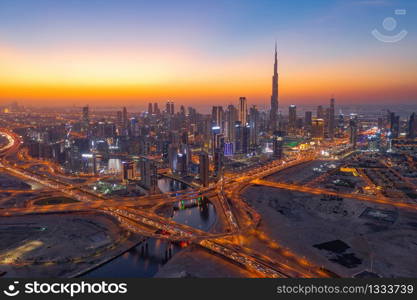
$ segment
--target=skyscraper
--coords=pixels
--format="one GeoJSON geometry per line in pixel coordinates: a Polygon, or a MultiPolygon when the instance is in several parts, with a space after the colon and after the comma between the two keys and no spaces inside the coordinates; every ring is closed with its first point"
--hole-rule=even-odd
{"type": "Polygon", "coordinates": [[[88,131],[90,119],[89,116],[89,107],[88,105],[82,108],[82,125],[83,131],[88,131]]]}
{"type": "Polygon", "coordinates": [[[283,138],[279,136],[274,136],[273,143],[273,157],[276,159],[282,159],[283,149],[283,138]]]}
{"type": "Polygon", "coordinates": [[[274,73],[272,79],[272,91],[271,100],[270,121],[270,127],[272,132],[276,131],[277,129],[278,115],[278,71],[277,50],[277,46],[275,42],[275,47],[274,68],[274,73]]]}
{"type": "Polygon", "coordinates": [[[408,133],[407,137],[410,139],[413,139],[417,137],[417,117],[415,112],[413,112],[410,117],[408,123],[408,133]]]}
{"type": "Polygon", "coordinates": [[[357,146],[358,126],[357,121],[357,116],[356,114],[352,114],[350,115],[349,126],[349,133],[350,143],[354,150],[357,146]]]}
{"type": "Polygon", "coordinates": [[[335,100],[333,97],[331,100],[330,98],[330,103],[328,123],[328,131],[329,137],[332,141],[334,139],[335,129],[335,100]]]}
{"type": "Polygon", "coordinates": [[[213,106],[212,109],[212,124],[213,126],[217,126],[223,129],[223,119],[224,115],[223,108],[222,106],[213,106]]]}
{"type": "Polygon", "coordinates": [[[230,142],[234,143],[235,141],[236,135],[236,131],[235,124],[238,119],[238,112],[235,106],[233,105],[229,105],[227,111],[226,110],[225,125],[225,131],[224,129],[225,136],[228,142],[230,142]]]}
{"type": "Polygon", "coordinates": [[[153,109],[153,113],[158,115],[160,112],[158,105],[158,103],[154,103],[153,109]]]}
{"type": "Polygon", "coordinates": [[[389,124],[390,126],[391,138],[398,138],[400,133],[400,117],[394,114],[396,113],[392,112],[389,112],[389,124]]]}
{"type": "Polygon", "coordinates": [[[324,137],[324,121],[323,119],[319,119],[315,118],[317,119],[313,119],[312,124],[312,138],[315,139],[322,140],[324,137]]]}
{"type": "Polygon", "coordinates": [[[174,102],[170,101],[169,100],[166,104],[166,113],[169,115],[174,115],[175,111],[174,113],[174,102]]]}
{"type": "Polygon", "coordinates": [[[304,125],[304,129],[307,133],[311,133],[312,123],[312,113],[311,111],[307,111],[305,112],[304,125]]]}
{"type": "Polygon", "coordinates": [[[291,134],[295,134],[297,125],[296,127],[297,118],[296,109],[296,105],[290,105],[289,108],[289,115],[288,132],[291,134]]]}
{"type": "Polygon", "coordinates": [[[122,176],[123,181],[127,181],[132,180],[136,177],[136,166],[134,162],[132,161],[128,161],[130,162],[122,162],[122,176]]]}
{"type": "Polygon", "coordinates": [[[202,151],[199,155],[199,173],[200,181],[203,187],[207,187],[209,184],[209,157],[207,153],[207,152],[202,151]]]}
{"type": "Polygon", "coordinates": [[[251,146],[255,146],[258,145],[259,125],[259,112],[256,106],[254,105],[250,108],[249,112],[249,116],[250,136],[250,144],[251,146]]]}
{"type": "Polygon", "coordinates": [[[247,122],[247,116],[248,112],[247,107],[247,101],[245,97],[240,97],[239,102],[239,120],[243,126],[245,126],[247,122]]]}
{"type": "Polygon", "coordinates": [[[319,105],[317,108],[316,118],[319,119],[324,119],[325,115],[324,111],[323,106],[319,105]]]}

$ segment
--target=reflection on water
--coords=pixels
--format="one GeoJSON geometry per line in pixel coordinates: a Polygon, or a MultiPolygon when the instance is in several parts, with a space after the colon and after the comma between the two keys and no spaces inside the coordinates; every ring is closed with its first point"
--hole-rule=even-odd
{"type": "MultiPolygon", "coordinates": [[[[181,250],[179,246],[168,241],[153,239],[147,239],[147,241],[140,244],[122,255],[90,272],[82,277],[153,277],[159,270],[170,258],[181,250]]],[[[216,215],[214,207],[211,203],[206,200],[198,197],[197,199],[184,201],[175,205],[174,208],[172,219],[179,223],[185,224],[203,230],[208,230],[214,223],[216,219],[216,215]]],[[[161,185],[170,188],[166,192],[175,191],[175,187],[179,187],[178,191],[184,189],[183,183],[169,183],[173,179],[164,178],[159,184],[161,189],[161,185]]]]}
{"type": "Polygon", "coordinates": [[[166,177],[162,177],[161,179],[158,179],[158,186],[162,193],[177,191],[187,189],[188,187],[187,185],[179,181],[174,180],[166,177]]]}
{"type": "Polygon", "coordinates": [[[177,222],[199,229],[206,231],[209,229],[214,222],[216,217],[214,206],[208,201],[204,199],[193,199],[195,200],[182,201],[178,203],[174,206],[174,210],[172,219],[177,222]]]}

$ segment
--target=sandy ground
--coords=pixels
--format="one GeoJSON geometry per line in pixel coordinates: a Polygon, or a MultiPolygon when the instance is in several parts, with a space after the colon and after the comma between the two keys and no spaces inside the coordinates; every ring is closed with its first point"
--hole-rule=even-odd
{"type": "Polygon", "coordinates": [[[6,271],[6,277],[70,277],[95,266],[123,252],[139,241],[137,236],[131,235],[119,227],[115,221],[109,217],[98,213],[69,213],[67,214],[53,214],[0,218],[0,271],[6,271]]]}
{"type": "Polygon", "coordinates": [[[348,277],[365,270],[371,270],[384,277],[417,277],[417,261],[414,256],[417,251],[417,213],[399,210],[391,206],[377,205],[346,198],[342,201],[324,201],[318,196],[266,187],[252,186],[245,190],[243,195],[247,200],[262,216],[261,229],[281,245],[290,249],[300,256],[304,256],[309,260],[317,265],[323,266],[343,277],[348,277]],[[336,240],[341,240],[350,247],[341,253],[317,249],[314,245],[330,242],[336,240]],[[363,215],[367,207],[387,211],[393,216],[394,222],[386,221],[363,215]],[[350,257],[353,256],[361,261],[358,265],[348,267],[332,260],[342,257],[350,257]]]}

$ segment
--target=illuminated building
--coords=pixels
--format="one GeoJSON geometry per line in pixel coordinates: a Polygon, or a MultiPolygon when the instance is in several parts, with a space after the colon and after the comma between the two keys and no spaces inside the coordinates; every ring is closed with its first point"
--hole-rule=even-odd
{"type": "Polygon", "coordinates": [[[350,143],[353,149],[356,149],[357,145],[358,130],[358,126],[357,122],[358,122],[356,114],[352,114],[350,115],[349,126],[349,135],[350,143]]]}
{"type": "Polygon", "coordinates": [[[296,126],[297,121],[296,106],[297,105],[290,105],[289,108],[289,116],[288,129],[288,133],[291,135],[295,135],[297,130],[297,124],[296,126]]]}
{"type": "Polygon", "coordinates": [[[240,97],[239,102],[239,112],[238,119],[241,123],[242,125],[246,125],[247,123],[247,113],[248,115],[247,106],[247,99],[244,97],[240,97]]]}
{"type": "Polygon", "coordinates": [[[273,157],[276,159],[282,159],[283,155],[283,138],[278,136],[279,137],[274,137],[273,144],[273,157]]]}
{"type": "Polygon", "coordinates": [[[223,107],[221,106],[213,106],[212,109],[212,125],[220,128],[223,129],[223,116],[224,118],[223,107]]]}
{"type": "Polygon", "coordinates": [[[126,182],[126,181],[133,180],[136,176],[136,167],[135,162],[131,161],[129,162],[122,162],[122,180],[126,182]]]}
{"type": "Polygon", "coordinates": [[[227,156],[233,156],[234,153],[233,148],[233,143],[229,142],[225,142],[224,147],[224,155],[227,156]]]}
{"type": "Polygon", "coordinates": [[[417,117],[415,112],[413,112],[410,116],[408,123],[408,133],[407,137],[410,139],[413,139],[417,137],[417,117]]]}
{"type": "Polygon", "coordinates": [[[316,117],[318,119],[324,119],[325,117],[324,110],[322,106],[320,104],[317,108],[316,117]]]}
{"type": "Polygon", "coordinates": [[[219,149],[216,149],[215,153],[214,151],[214,162],[213,160],[214,166],[214,170],[215,176],[216,178],[220,178],[222,176],[223,170],[223,157],[224,157],[223,153],[224,152],[219,149]]]}
{"type": "Polygon", "coordinates": [[[322,139],[324,138],[324,120],[322,119],[313,119],[312,124],[312,138],[321,140],[322,139]]]}
{"type": "Polygon", "coordinates": [[[89,115],[89,108],[90,107],[86,106],[82,108],[82,127],[84,131],[87,131],[88,129],[90,120],[89,115]]]}
{"type": "Polygon", "coordinates": [[[199,155],[199,176],[202,186],[207,187],[209,184],[209,157],[207,153],[207,152],[202,151],[199,155]]]}
{"type": "Polygon", "coordinates": [[[226,140],[233,143],[235,142],[236,135],[235,124],[238,119],[238,110],[233,105],[229,105],[227,110],[226,112],[225,129],[224,131],[226,140]]]}

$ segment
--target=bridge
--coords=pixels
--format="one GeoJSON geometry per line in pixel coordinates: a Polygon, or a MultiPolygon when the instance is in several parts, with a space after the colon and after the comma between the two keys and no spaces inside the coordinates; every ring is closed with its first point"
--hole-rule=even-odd
{"type": "Polygon", "coordinates": [[[334,196],[342,198],[347,198],[376,203],[379,204],[385,204],[407,209],[416,210],[417,206],[416,204],[400,202],[395,202],[386,198],[379,198],[361,194],[346,193],[324,189],[305,186],[293,184],[273,182],[259,179],[256,179],[251,181],[252,184],[265,186],[282,189],[312,194],[319,195],[325,195],[334,196]]]}
{"type": "Polygon", "coordinates": [[[6,160],[7,156],[15,154],[20,146],[20,137],[7,130],[0,129],[0,133],[5,133],[13,138],[13,144],[1,152],[3,157],[1,166],[2,170],[25,180],[32,180],[53,190],[80,201],[75,203],[39,206],[33,205],[29,207],[0,210],[0,216],[82,211],[94,211],[110,215],[117,219],[122,226],[133,232],[152,237],[168,239],[174,241],[187,241],[203,247],[244,267],[259,277],[289,277],[293,276],[302,277],[316,276],[321,273],[319,268],[311,266],[307,269],[303,263],[295,261],[293,267],[289,268],[277,263],[265,256],[250,249],[246,249],[234,243],[234,237],[254,229],[260,221],[259,214],[238,196],[240,190],[249,185],[254,180],[303,162],[313,159],[314,155],[307,155],[286,162],[280,161],[274,161],[269,164],[235,176],[230,176],[221,180],[214,186],[207,188],[196,187],[192,190],[148,196],[138,197],[129,200],[113,199],[63,181],[53,175],[55,168],[47,168],[52,174],[41,174],[25,169],[12,161],[6,160]],[[222,232],[205,232],[173,221],[141,207],[147,205],[154,207],[163,204],[193,199],[204,196],[215,197],[214,202],[220,218],[222,215],[226,225],[226,230],[222,232]]]}

